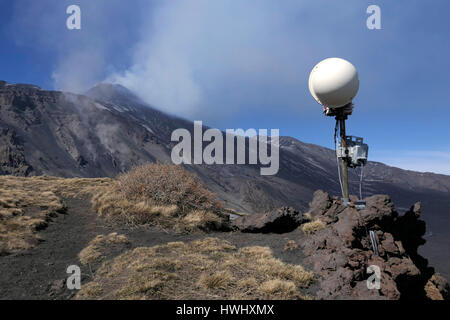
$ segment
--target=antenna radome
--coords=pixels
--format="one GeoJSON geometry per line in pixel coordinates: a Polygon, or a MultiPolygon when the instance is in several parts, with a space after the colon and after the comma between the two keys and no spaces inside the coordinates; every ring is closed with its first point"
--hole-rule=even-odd
{"type": "Polygon", "coordinates": [[[328,58],[318,63],[311,72],[309,79],[309,89],[312,95],[317,102],[325,107],[332,108],[340,108],[350,103],[357,94],[359,87],[359,80],[356,68],[349,61],[339,58],[328,58]]]}

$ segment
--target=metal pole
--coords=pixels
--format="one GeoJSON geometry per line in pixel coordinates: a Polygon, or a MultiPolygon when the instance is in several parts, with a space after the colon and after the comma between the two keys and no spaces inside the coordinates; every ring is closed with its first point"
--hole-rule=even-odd
{"type": "MultiPolygon", "coordinates": [[[[346,205],[348,201],[349,203],[348,181],[348,161],[346,157],[344,157],[343,159],[342,157],[343,187],[343,201],[346,205]]],[[[345,138],[346,136],[345,124],[345,120],[346,116],[342,114],[339,118],[340,126],[340,137],[341,147],[345,150],[346,156],[348,152],[345,148],[347,147],[345,138]]]]}

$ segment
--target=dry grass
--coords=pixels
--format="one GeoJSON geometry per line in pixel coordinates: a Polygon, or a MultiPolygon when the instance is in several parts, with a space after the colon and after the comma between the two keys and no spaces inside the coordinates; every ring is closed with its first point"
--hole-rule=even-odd
{"type": "Polygon", "coordinates": [[[429,299],[434,300],[444,300],[444,299],[441,293],[434,283],[435,281],[435,276],[433,275],[428,281],[426,284],[424,290],[425,288],[426,295],[429,299]]]}
{"type": "Polygon", "coordinates": [[[229,214],[233,214],[239,216],[245,216],[249,214],[247,213],[239,212],[231,208],[224,208],[223,211],[229,213],[229,214]]]}
{"type": "Polygon", "coordinates": [[[224,222],[223,218],[211,212],[207,211],[200,211],[196,210],[198,211],[193,211],[189,213],[181,219],[181,223],[176,226],[176,230],[181,231],[193,231],[197,229],[204,230],[218,230],[222,228],[224,222]]]}
{"type": "Polygon", "coordinates": [[[298,248],[298,244],[293,240],[288,240],[285,245],[284,250],[285,251],[293,251],[297,249],[298,248]]]}
{"type": "Polygon", "coordinates": [[[207,289],[225,289],[232,284],[232,283],[235,279],[234,278],[229,270],[223,270],[214,273],[210,275],[208,274],[202,274],[199,281],[199,285],[207,289]]]}
{"type": "Polygon", "coordinates": [[[165,245],[138,248],[126,252],[111,261],[107,261],[98,269],[92,282],[82,286],[76,299],[301,299],[305,297],[301,292],[301,288],[308,287],[313,279],[313,273],[304,270],[301,266],[287,264],[273,257],[271,250],[267,247],[248,247],[237,249],[228,242],[214,238],[208,238],[187,243],[179,242],[172,242],[165,245]]]}
{"type": "Polygon", "coordinates": [[[288,298],[296,294],[297,290],[296,286],[295,286],[294,282],[276,279],[274,280],[270,280],[265,282],[260,286],[260,290],[266,294],[270,295],[274,295],[278,296],[282,298],[288,298]]]}
{"type": "Polygon", "coordinates": [[[120,175],[116,181],[107,189],[103,189],[92,198],[93,209],[101,215],[110,220],[133,225],[140,225],[145,224],[158,226],[163,228],[172,228],[178,231],[184,231],[220,229],[224,226],[226,219],[223,213],[223,206],[215,197],[213,193],[203,188],[198,179],[180,166],[159,164],[149,164],[144,166],[133,168],[130,172],[120,175]]]}
{"type": "Polygon", "coordinates": [[[11,252],[28,249],[38,244],[40,240],[39,236],[36,232],[46,227],[48,223],[57,213],[61,213],[65,211],[65,206],[61,197],[75,197],[89,194],[100,186],[107,184],[110,179],[67,179],[43,176],[23,178],[25,177],[4,176],[0,176],[0,254],[3,252],[11,252]]]}
{"type": "Polygon", "coordinates": [[[314,233],[325,228],[325,224],[320,220],[319,219],[303,224],[301,227],[305,234],[309,235],[314,233]]]}
{"type": "Polygon", "coordinates": [[[122,247],[127,247],[130,243],[127,237],[123,235],[119,235],[116,233],[111,233],[108,235],[99,235],[91,241],[89,242],[88,246],[81,251],[78,256],[80,261],[83,265],[89,265],[98,262],[102,261],[105,257],[104,253],[106,250],[110,250],[112,246],[118,245],[122,247]]]}

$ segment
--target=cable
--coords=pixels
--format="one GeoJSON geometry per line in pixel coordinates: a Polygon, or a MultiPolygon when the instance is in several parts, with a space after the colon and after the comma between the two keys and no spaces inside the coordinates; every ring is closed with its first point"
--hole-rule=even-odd
{"type": "Polygon", "coordinates": [[[373,250],[376,255],[379,256],[379,254],[377,244],[377,240],[375,236],[374,231],[370,230],[370,238],[372,245],[373,250]]]}

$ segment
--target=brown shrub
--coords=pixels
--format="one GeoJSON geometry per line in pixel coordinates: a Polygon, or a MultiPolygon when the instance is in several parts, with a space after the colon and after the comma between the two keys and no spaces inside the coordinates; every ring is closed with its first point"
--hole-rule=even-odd
{"type": "Polygon", "coordinates": [[[216,199],[214,194],[203,187],[198,178],[184,169],[180,166],[169,164],[163,164],[155,163],[133,168],[127,173],[120,175],[117,180],[117,189],[127,200],[138,201],[147,201],[155,205],[176,205],[183,215],[191,211],[196,210],[211,211],[216,212],[222,209],[222,205],[216,199]]]}
{"type": "Polygon", "coordinates": [[[214,194],[203,187],[197,177],[187,171],[180,166],[156,163],[133,168],[127,173],[120,175],[115,183],[108,189],[104,189],[92,198],[93,209],[101,215],[109,219],[135,225],[140,224],[156,225],[163,228],[173,228],[178,231],[192,231],[197,229],[204,230],[219,229],[223,228],[227,220],[223,210],[223,204],[216,199],[214,194]]]}

